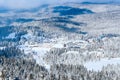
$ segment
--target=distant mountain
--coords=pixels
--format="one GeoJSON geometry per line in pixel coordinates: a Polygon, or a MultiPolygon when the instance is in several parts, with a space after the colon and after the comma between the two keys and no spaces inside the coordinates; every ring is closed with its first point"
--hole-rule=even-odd
{"type": "Polygon", "coordinates": [[[75,15],[88,14],[94,13],[94,12],[88,9],[83,8],[83,9],[73,7],[65,6],[56,6],[56,8],[55,6],[53,11],[54,13],[58,13],[62,16],[67,15],[75,15]]]}
{"type": "Polygon", "coordinates": [[[12,11],[13,12],[19,13],[28,12],[36,12],[42,8],[48,7],[48,4],[45,4],[34,8],[26,9],[12,9],[5,7],[1,7],[0,5],[0,13],[4,13],[12,11]]]}
{"type": "Polygon", "coordinates": [[[108,2],[83,2],[80,4],[118,4],[120,2],[115,2],[112,1],[108,2]]]}
{"type": "Polygon", "coordinates": [[[0,7],[0,13],[4,13],[9,12],[9,9],[4,7],[0,7]]]}

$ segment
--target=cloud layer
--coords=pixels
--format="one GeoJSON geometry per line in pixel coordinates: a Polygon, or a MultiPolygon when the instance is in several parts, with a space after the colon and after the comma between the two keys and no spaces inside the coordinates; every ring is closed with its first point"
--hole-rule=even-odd
{"type": "Polygon", "coordinates": [[[116,2],[120,2],[120,0],[0,0],[0,6],[4,7],[8,7],[14,9],[22,9],[23,7],[23,9],[27,8],[25,9],[29,8],[33,8],[39,6],[43,4],[49,4],[58,3],[71,2],[81,2],[85,1],[98,2],[106,2],[111,1],[116,2]]]}

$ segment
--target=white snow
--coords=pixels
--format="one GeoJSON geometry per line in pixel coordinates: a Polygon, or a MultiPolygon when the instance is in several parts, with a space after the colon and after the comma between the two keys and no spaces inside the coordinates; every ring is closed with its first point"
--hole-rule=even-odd
{"type": "Polygon", "coordinates": [[[52,47],[59,48],[63,48],[64,47],[62,43],[58,43],[56,44],[52,47]]]}
{"type": "Polygon", "coordinates": [[[5,47],[0,47],[0,51],[1,50],[5,49],[5,47]]]}
{"type": "Polygon", "coordinates": [[[21,37],[23,37],[27,39],[28,40],[32,39],[34,36],[30,33],[28,34],[26,34],[21,37]]]}
{"type": "Polygon", "coordinates": [[[15,37],[15,33],[12,33],[10,34],[5,38],[10,39],[14,39],[15,37]]]}
{"type": "Polygon", "coordinates": [[[70,51],[66,52],[66,54],[79,54],[79,52],[77,51],[70,51]]]}
{"type": "Polygon", "coordinates": [[[120,64],[120,58],[114,58],[110,59],[104,58],[104,59],[99,60],[101,61],[90,61],[85,63],[84,66],[89,70],[97,71],[101,71],[103,67],[104,65],[104,67],[108,65],[109,64],[113,65],[120,64]]]}
{"type": "Polygon", "coordinates": [[[44,54],[48,52],[50,50],[51,46],[52,45],[48,43],[38,44],[34,44],[30,45],[30,44],[26,42],[24,45],[20,45],[19,48],[19,49],[24,50],[25,54],[26,54],[30,55],[28,54],[32,55],[32,56],[36,61],[37,64],[47,67],[45,68],[49,70],[50,69],[50,65],[46,64],[44,60],[43,59],[44,54]]]}

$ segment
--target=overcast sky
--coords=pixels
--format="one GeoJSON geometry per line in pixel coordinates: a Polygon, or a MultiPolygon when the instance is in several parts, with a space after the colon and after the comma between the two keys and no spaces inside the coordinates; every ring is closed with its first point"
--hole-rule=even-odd
{"type": "Polygon", "coordinates": [[[120,2],[120,0],[0,0],[0,8],[2,6],[3,7],[7,7],[15,9],[13,8],[20,8],[18,9],[25,8],[31,8],[39,6],[43,4],[47,4],[58,3],[73,2],[82,2],[86,1],[99,2],[107,2],[111,1],[116,2],[120,2]]]}

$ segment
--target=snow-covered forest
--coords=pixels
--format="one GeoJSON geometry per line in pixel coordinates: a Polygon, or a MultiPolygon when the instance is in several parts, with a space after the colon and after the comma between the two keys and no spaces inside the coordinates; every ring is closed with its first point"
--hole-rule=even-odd
{"type": "Polygon", "coordinates": [[[107,4],[77,3],[65,3],[59,5],[53,4],[55,5],[44,5],[37,8],[32,9],[28,10],[0,10],[0,80],[120,80],[120,4],[107,4]]]}

